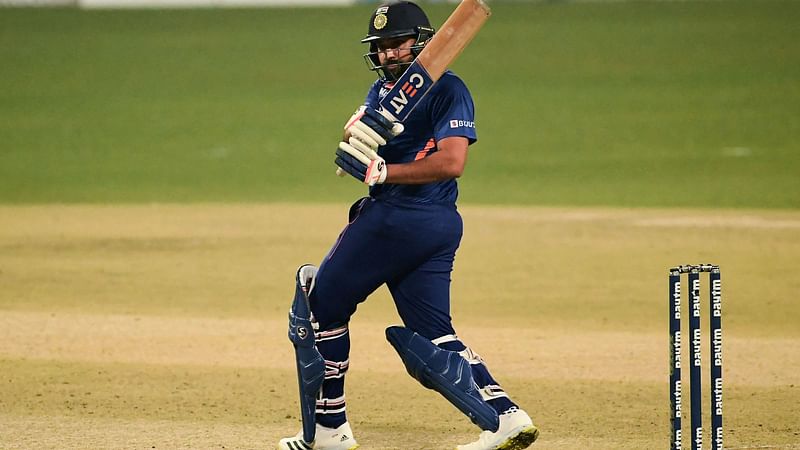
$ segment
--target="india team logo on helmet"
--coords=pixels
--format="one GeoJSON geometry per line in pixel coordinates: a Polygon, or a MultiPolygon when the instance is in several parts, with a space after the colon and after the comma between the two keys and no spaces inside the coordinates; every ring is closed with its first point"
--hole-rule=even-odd
{"type": "Polygon", "coordinates": [[[387,18],[385,14],[377,14],[373,22],[374,27],[378,30],[382,29],[386,26],[387,22],[387,18]]]}
{"type": "Polygon", "coordinates": [[[388,18],[386,14],[389,8],[388,6],[383,6],[378,8],[375,12],[375,14],[373,22],[373,26],[375,30],[380,30],[384,28],[388,22],[388,18]]]}

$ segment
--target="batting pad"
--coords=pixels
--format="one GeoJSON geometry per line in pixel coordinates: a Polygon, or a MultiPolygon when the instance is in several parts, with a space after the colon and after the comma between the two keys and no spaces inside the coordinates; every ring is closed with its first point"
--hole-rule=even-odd
{"type": "Polygon", "coordinates": [[[304,265],[298,270],[296,280],[296,291],[289,315],[289,325],[288,336],[294,347],[295,351],[303,428],[303,439],[309,443],[314,441],[316,429],[316,399],[324,382],[325,362],[315,345],[315,338],[308,298],[308,294],[316,272],[316,267],[309,265],[304,265]]]}
{"type": "Polygon", "coordinates": [[[482,399],[479,388],[473,378],[469,363],[458,353],[440,348],[424,337],[404,327],[393,326],[386,329],[386,337],[400,356],[409,374],[427,388],[437,391],[482,429],[494,432],[500,427],[498,413],[482,399]]]}

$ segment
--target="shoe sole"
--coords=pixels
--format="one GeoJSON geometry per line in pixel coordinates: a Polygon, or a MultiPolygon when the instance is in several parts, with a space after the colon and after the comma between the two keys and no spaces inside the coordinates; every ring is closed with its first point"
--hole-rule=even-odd
{"type": "Polygon", "coordinates": [[[278,449],[283,450],[287,449],[290,450],[304,450],[313,449],[312,444],[305,443],[304,441],[291,440],[289,441],[285,441],[279,442],[278,449]]]}
{"type": "MultiPolygon", "coordinates": [[[[278,450],[285,448],[280,445],[285,445],[285,447],[292,450],[295,449],[303,450],[304,449],[313,449],[313,446],[304,442],[302,444],[298,442],[294,441],[289,441],[291,442],[279,443],[278,450]]],[[[356,444],[350,447],[347,447],[347,450],[354,450],[358,448],[360,444],[356,444]]]]}
{"type": "Polygon", "coordinates": [[[512,437],[496,448],[499,450],[521,450],[527,448],[536,441],[539,436],[539,431],[535,426],[531,425],[522,430],[516,435],[512,437]]]}

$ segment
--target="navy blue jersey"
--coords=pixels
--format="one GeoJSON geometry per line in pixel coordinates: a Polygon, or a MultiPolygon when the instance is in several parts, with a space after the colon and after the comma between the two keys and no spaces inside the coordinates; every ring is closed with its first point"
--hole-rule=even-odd
{"type": "MultiPolygon", "coordinates": [[[[420,102],[404,123],[405,131],[378,149],[379,155],[385,159],[387,163],[407,163],[426,157],[437,151],[437,142],[445,138],[455,136],[466,137],[472,145],[477,139],[474,117],[474,104],[470,93],[461,79],[448,69],[429,92],[420,102]]],[[[370,197],[397,203],[433,204],[455,204],[458,194],[457,184],[455,178],[437,182],[419,185],[397,184],[379,184],[370,188],[370,197]]],[[[380,100],[387,94],[391,86],[382,80],[377,80],[369,90],[365,102],[368,107],[378,109],[380,100]]]]}

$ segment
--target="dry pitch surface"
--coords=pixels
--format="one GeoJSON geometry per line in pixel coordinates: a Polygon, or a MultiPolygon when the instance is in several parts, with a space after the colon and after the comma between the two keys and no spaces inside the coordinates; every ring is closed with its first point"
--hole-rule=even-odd
{"type": "MultiPolygon", "coordinates": [[[[299,426],[292,352],[284,331],[295,269],[302,262],[318,262],[344,223],[347,206],[224,205],[64,206],[0,207],[0,448],[272,448],[279,437],[294,433],[299,426]]],[[[727,448],[800,448],[800,306],[796,303],[800,287],[800,212],[568,209],[464,207],[466,233],[454,272],[453,312],[459,335],[486,359],[494,374],[542,428],[538,449],[656,449],[668,446],[667,319],[667,268],[682,262],[713,262],[722,265],[724,314],[725,439],[727,448]]],[[[439,449],[474,439],[478,430],[435,393],[423,389],[406,375],[398,358],[383,337],[383,327],[399,322],[390,299],[383,288],[362,306],[351,324],[353,346],[348,384],[348,411],[362,448],[439,449]]]]}

